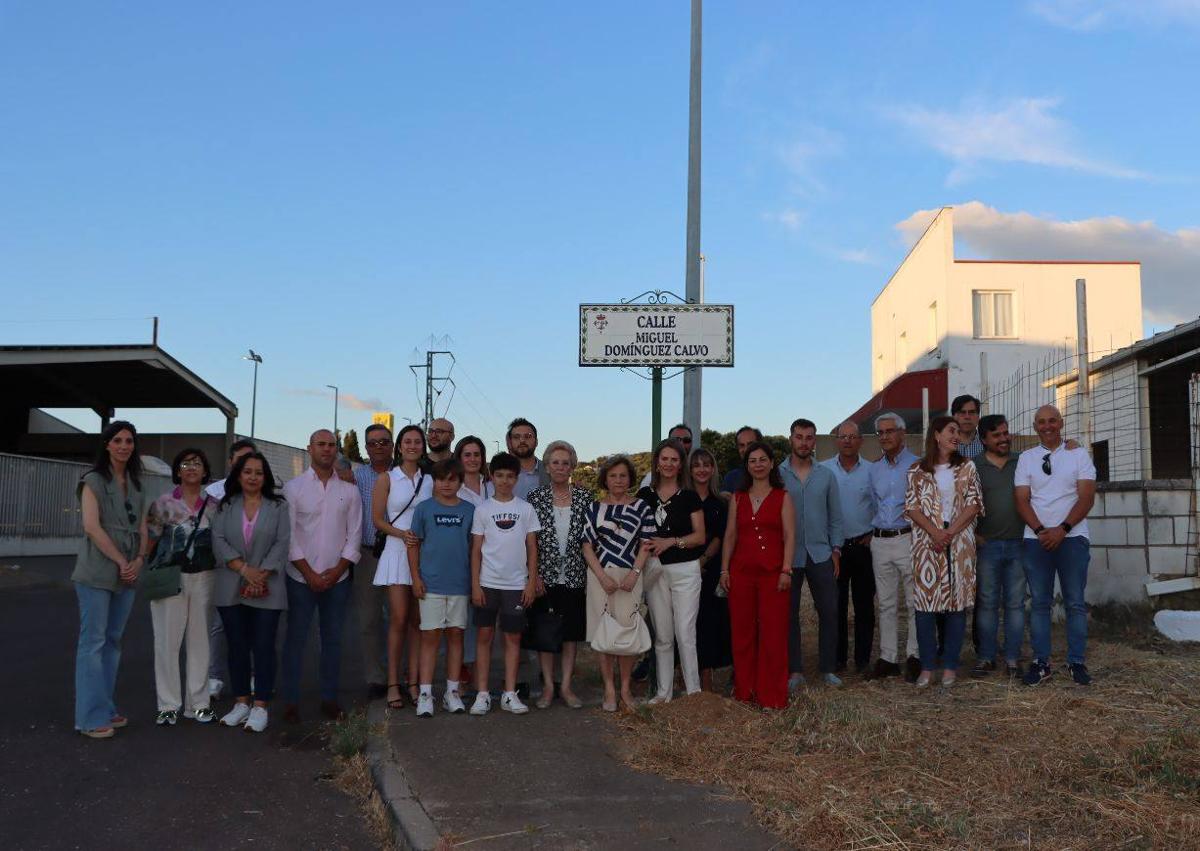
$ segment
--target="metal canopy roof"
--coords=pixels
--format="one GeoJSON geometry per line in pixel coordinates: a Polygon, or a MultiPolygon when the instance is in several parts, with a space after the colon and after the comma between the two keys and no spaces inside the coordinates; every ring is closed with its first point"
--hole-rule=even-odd
{"type": "Polygon", "coordinates": [[[216,407],[229,418],[237,417],[237,406],[156,345],[57,345],[53,346],[0,346],[0,384],[8,401],[37,408],[91,408],[103,417],[117,408],[179,408],[216,407]]]}

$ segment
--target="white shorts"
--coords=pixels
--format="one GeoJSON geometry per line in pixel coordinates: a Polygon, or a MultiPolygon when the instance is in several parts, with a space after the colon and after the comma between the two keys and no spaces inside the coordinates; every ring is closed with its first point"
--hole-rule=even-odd
{"type": "Polygon", "coordinates": [[[451,628],[466,629],[468,620],[469,598],[465,595],[446,595],[426,593],[425,598],[419,600],[420,626],[421,631],[451,628]]]}

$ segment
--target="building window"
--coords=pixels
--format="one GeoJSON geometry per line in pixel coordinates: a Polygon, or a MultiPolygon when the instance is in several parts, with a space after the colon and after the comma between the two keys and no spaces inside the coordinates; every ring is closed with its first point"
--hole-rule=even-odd
{"type": "Polygon", "coordinates": [[[973,325],[975,338],[1016,338],[1014,321],[1013,296],[1012,291],[973,291],[973,325]]]}
{"type": "Polygon", "coordinates": [[[928,314],[928,351],[931,352],[937,348],[938,342],[938,327],[937,302],[935,301],[929,305],[928,314]]]}

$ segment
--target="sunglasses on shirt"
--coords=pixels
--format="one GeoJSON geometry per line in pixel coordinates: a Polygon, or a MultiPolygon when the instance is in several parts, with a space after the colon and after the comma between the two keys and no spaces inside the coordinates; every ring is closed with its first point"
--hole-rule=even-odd
{"type": "Polygon", "coordinates": [[[1051,459],[1051,453],[1046,453],[1043,458],[1041,467],[1044,474],[1048,476],[1052,474],[1051,459]]]}

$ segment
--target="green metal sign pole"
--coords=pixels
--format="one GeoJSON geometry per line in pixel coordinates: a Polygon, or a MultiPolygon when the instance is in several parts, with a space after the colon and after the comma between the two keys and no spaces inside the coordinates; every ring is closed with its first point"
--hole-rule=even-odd
{"type": "Polygon", "coordinates": [[[661,367],[653,367],[651,371],[652,395],[652,435],[651,448],[656,447],[661,439],[662,423],[662,393],[663,371],[661,367]]]}

